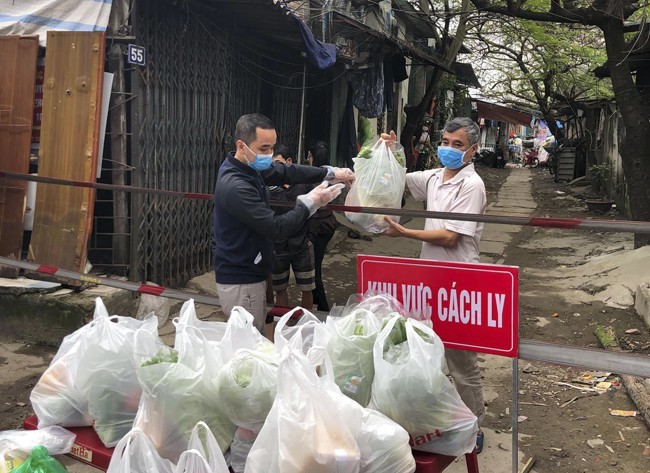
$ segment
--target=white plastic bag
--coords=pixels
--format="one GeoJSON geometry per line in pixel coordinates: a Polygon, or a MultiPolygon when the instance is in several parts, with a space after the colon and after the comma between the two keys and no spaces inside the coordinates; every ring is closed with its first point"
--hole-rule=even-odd
{"type": "Polygon", "coordinates": [[[377,411],[366,408],[344,395],[335,383],[332,373],[334,372],[332,362],[329,356],[324,350],[316,348],[312,352],[312,365],[320,368],[324,375],[320,378],[321,388],[330,398],[337,410],[337,418],[346,425],[356,441],[360,451],[360,473],[413,473],[415,469],[415,460],[411,451],[409,435],[406,430],[392,420],[377,411]]]}
{"type": "Polygon", "coordinates": [[[221,355],[223,363],[230,361],[235,355],[238,349],[243,349],[256,350],[268,354],[274,354],[274,344],[264,337],[254,325],[254,316],[241,306],[235,306],[231,312],[226,325],[226,329],[221,344],[221,355]]]}
{"type": "Polygon", "coordinates": [[[277,387],[277,358],[273,355],[269,355],[253,350],[239,349],[230,361],[226,363],[214,381],[217,395],[223,411],[235,425],[255,432],[259,432],[271,408],[276,395],[277,387]]]}
{"type": "Polygon", "coordinates": [[[371,406],[398,423],[409,432],[413,449],[453,456],[459,456],[470,452],[475,448],[478,429],[478,420],[461,399],[457,391],[443,372],[444,344],[431,328],[417,321],[396,316],[389,321],[377,338],[374,348],[375,375],[372,388],[371,406]]]}
{"type": "MultiPolygon", "coordinates": [[[[386,208],[400,208],[404,191],[406,170],[405,166],[400,164],[393,153],[384,140],[380,139],[369,150],[365,147],[360,151],[359,156],[353,159],[356,179],[349,191],[345,201],[345,206],[381,207],[386,208]],[[368,153],[369,157],[365,158],[368,153]]],[[[346,212],[345,214],[349,221],[362,227],[370,233],[383,233],[388,227],[383,215],[346,212]]],[[[395,221],[399,221],[399,217],[389,217],[395,221]]]]}
{"type": "Polygon", "coordinates": [[[0,473],[9,473],[28,458],[33,448],[40,446],[45,447],[50,455],[59,455],[69,453],[76,437],[75,434],[61,427],[55,426],[51,426],[38,430],[12,430],[0,432],[0,473]]]}
{"type": "Polygon", "coordinates": [[[83,368],[78,371],[77,380],[80,390],[88,401],[88,412],[93,421],[93,427],[106,447],[113,447],[131,430],[138,407],[142,391],[136,375],[136,366],[133,359],[134,339],[136,330],[143,330],[157,336],[157,318],[151,314],[141,321],[129,317],[109,316],[103,303],[98,299],[94,320],[90,325],[97,324],[84,340],[88,345],[84,351],[83,368]]]}
{"type": "Polygon", "coordinates": [[[249,454],[245,469],[245,473],[358,473],[360,466],[360,453],[356,442],[349,430],[337,415],[337,409],[326,391],[322,389],[314,368],[305,356],[294,350],[284,352],[278,372],[278,393],[270,413],[249,454]]]}
{"type": "Polygon", "coordinates": [[[176,462],[186,448],[193,429],[198,421],[203,421],[208,425],[218,442],[222,451],[226,451],[232,441],[235,427],[220,409],[220,402],[210,382],[222,366],[219,352],[203,335],[200,329],[191,326],[177,327],[175,346],[177,359],[169,355],[170,349],[164,346],[158,338],[139,331],[136,336],[137,351],[150,352],[152,346],[157,347],[160,355],[155,358],[153,364],[144,359],[140,359],[140,366],[137,370],[137,375],[143,389],[142,397],[134,426],[144,431],[150,438],[163,458],[176,462]]]}
{"type": "Polygon", "coordinates": [[[135,371],[136,367],[133,360],[134,337],[137,330],[144,330],[153,335],[157,335],[157,320],[152,314],[142,321],[128,317],[110,316],[101,299],[97,298],[94,316],[91,322],[65,338],[56,356],[31,393],[30,399],[39,420],[39,428],[51,425],[75,426],[92,425],[106,447],[115,446],[120,439],[130,431],[138,408],[141,390],[135,371]]]}
{"type": "Polygon", "coordinates": [[[324,323],[313,314],[304,308],[297,307],[284,315],[278,322],[275,329],[274,336],[276,354],[282,354],[286,347],[290,347],[308,356],[311,349],[315,347],[326,348],[329,342],[331,336],[324,323]],[[293,326],[289,326],[288,323],[294,314],[299,311],[303,312],[299,319],[293,326]]]}
{"type": "Polygon", "coordinates": [[[200,422],[193,429],[188,446],[188,450],[181,455],[176,469],[176,473],[228,473],[228,467],[225,460],[218,443],[207,424],[200,422]]]}
{"type": "Polygon", "coordinates": [[[108,468],[107,473],[173,473],[174,469],[173,463],[168,460],[161,458],[157,452],[155,447],[146,434],[141,429],[133,429],[124,437],[120,441],[115,448],[108,468]]]}
{"type": "Polygon", "coordinates": [[[346,316],[340,318],[328,317],[326,324],[332,335],[328,345],[328,352],[332,361],[334,378],[337,386],[341,389],[341,392],[365,407],[370,402],[372,382],[374,377],[373,348],[377,335],[381,328],[381,320],[371,312],[364,309],[356,309],[346,316]]]}

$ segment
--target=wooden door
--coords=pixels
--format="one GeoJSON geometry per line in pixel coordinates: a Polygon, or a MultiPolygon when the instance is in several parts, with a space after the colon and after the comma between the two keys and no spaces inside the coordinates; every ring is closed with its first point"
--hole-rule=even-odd
{"type": "MultiPolygon", "coordinates": [[[[30,152],[34,106],[36,71],[38,51],[38,36],[0,36],[0,170],[27,174],[29,170],[30,152]]],[[[0,178],[0,256],[20,259],[23,241],[23,225],[26,194],[26,182],[22,181],[0,178]]],[[[0,273],[4,277],[17,275],[17,269],[1,266],[0,273]]]]}
{"type": "MultiPolygon", "coordinates": [[[[88,182],[95,181],[99,133],[99,123],[105,52],[104,32],[48,32],[45,66],[43,109],[38,175],[88,182]]],[[[92,229],[95,190],[86,188],[63,186],[40,183],[37,190],[33,232],[30,247],[30,259],[37,263],[75,271],[84,272],[87,258],[87,245],[92,229]]]]}

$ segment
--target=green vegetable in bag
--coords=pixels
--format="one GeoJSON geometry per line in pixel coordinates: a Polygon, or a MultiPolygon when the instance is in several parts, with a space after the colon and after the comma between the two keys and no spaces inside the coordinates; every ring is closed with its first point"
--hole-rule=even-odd
{"type": "Polygon", "coordinates": [[[373,348],[379,329],[379,320],[370,312],[362,309],[353,311],[347,316],[340,318],[328,317],[327,325],[332,334],[328,348],[328,352],[332,361],[332,365],[335,382],[344,394],[364,407],[369,403],[371,395],[371,388],[374,375],[373,348]]]}
{"type": "Polygon", "coordinates": [[[178,363],[178,352],[173,349],[165,347],[166,348],[161,349],[159,353],[154,357],[149,360],[144,362],[141,366],[144,367],[150,366],[161,363],[178,363]]]}
{"type": "Polygon", "coordinates": [[[33,448],[30,456],[26,460],[26,461],[16,468],[12,473],[67,473],[67,470],[53,457],[49,456],[47,448],[41,446],[33,448]]]}

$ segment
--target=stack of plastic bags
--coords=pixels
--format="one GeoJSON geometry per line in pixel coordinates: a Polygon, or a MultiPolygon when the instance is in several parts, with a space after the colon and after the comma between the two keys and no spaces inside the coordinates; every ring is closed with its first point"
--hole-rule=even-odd
{"type": "Polygon", "coordinates": [[[234,308],[227,322],[199,321],[193,301],[186,302],[174,322],[176,335],[173,348],[166,346],[158,336],[156,316],[140,321],[126,317],[110,316],[99,299],[93,322],[67,337],[30,397],[41,427],[56,424],[72,426],[93,425],[106,445],[118,445],[109,472],[221,472],[228,464],[235,473],[339,472],[344,473],[412,473],[416,467],[410,448],[455,456],[473,451],[478,423],[443,372],[443,343],[427,324],[404,318],[398,302],[388,296],[379,295],[356,302],[325,322],[300,307],[282,317],[275,329],[275,345],[263,337],[253,324],[253,316],[241,307],[234,308]],[[303,314],[291,325],[298,310],[303,314]],[[200,446],[200,432],[206,443],[200,446]]]}

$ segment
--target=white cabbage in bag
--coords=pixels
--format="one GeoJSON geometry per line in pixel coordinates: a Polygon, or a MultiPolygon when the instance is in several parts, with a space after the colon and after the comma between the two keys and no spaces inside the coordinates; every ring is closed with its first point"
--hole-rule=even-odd
{"type": "Polygon", "coordinates": [[[405,428],[411,437],[413,449],[452,456],[459,456],[470,452],[475,448],[478,429],[478,420],[461,399],[457,391],[443,372],[444,347],[442,342],[432,329],[418,321],[397,316],[389,321],[377,338],[374,348],[375,375],[372,388],[372,397],[370,405],[405,428]]]}
{"type": "Polygon", "coordinates": [[[277,387],[277,357],[251,350],[239,349],[231,360],[225,364],[215,379],[216,392],[223,411],[235,425],[257,433],[261,429],[272,406],[276,395],[277,387]]]}

